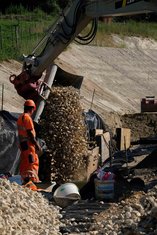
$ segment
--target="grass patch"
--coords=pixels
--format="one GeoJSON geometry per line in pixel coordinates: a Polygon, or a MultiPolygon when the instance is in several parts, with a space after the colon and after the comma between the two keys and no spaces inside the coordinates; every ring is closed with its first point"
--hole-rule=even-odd
{"type": "MultiPolygon", "coordinates": [[[[24,15],[1,15],[0,22],[0,60],[9,59],[13,59],[20,60],[23,53],[27,55],[31,53],[34,48],[46,33],[51,24],[57,19],[40,11],[37,10],[33,13],[28,13],[24,15]]],[[[102,23],[104,22],[99,22],[97,35],[94,40],[90,44],[90,45],[106,47],[117,47],[112,39],[112,35],[115,34],[120,35],[121,38],[128,36],[134,36],[146,38],[150,38],[156,40],[157,40],[157,23],[128,21],[125,23],[121,23],[115,22],[108,24],[102,23]]],[[[125,47],[125,45],[121,45],[118,47],[125,47]]]]}
{"type": "Polygon", "coordinates": [[[8,20],[8,16],[2,17],[1,16],[0,23],[0,60],[11,59],[15,59],[20,60],[22,56],[23,52],[26,55],[31,53],[34,48],[41,39],[46,33],[49,27],[53,22],[56,18],[51,19],[51,21],[49,17],[44,18],[39,17],[37,21],[37,16],[29,16],[31,15],[21,16],[23,15],[18,16],[12,15],[8,20]]]}
{"type": "MultiPolygon", "coordinates": [[[[93,45],[100,46],[104,46],[108,47],[112,46],[114,47],[115,45],[112,39],[111,35],[116,34],[123,38],[126,36],[130,36],[128,37],[135,36],[145,38],[149,38],[153,39],[157,41],[157,23],[149,23],[141,22],[129,21],[126,23],[119,23],[115,22],[108,24],[107,24],[100,22],[98,28],[98,32],[95,38],[91,44],[93,45]]],[[[124,45],[121,46],[124,47],[124,45]]]]}

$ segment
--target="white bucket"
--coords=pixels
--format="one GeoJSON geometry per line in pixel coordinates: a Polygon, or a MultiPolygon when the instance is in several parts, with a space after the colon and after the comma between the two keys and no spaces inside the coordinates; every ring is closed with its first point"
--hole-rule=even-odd
{"type": "Polygon", "coordinates": [[[80,196],[78,188],[74,183],[66,183],[64,184],[63,184],[56,189],[54,193],[54,195],[55,197],[72,198],[80,199],[80,196]]]}
{"type": "Polygon", "coordinates": [[[81,197],[80,196],[78,187],[73,183],[67,183],[63,184],[56,189],[53,196],[55,201],[59,206],[64,207],[65,207],[71,204],[75,201],[81,200],[80,199],[81,197]]]}

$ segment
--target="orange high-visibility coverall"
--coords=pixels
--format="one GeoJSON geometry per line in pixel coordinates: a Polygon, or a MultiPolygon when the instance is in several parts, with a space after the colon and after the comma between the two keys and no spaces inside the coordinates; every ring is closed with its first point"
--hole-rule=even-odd
{"type": "Polygon", "coordinates": [[[35,146],[29,139],[27,132],[29,129],[33,134],[35,138],[36,135],[33,122],[32,119],[29,114],[25,113],[23,113],[18,119],[17,121],[18,133],[20,145],[21,154],[20,157],[20,173],[21,177],[23,180],[27,178],[32,181],[35,182],[39,182],[38,174],[39,166],[39,161],[38,156],[36,153],[35,146]]]}

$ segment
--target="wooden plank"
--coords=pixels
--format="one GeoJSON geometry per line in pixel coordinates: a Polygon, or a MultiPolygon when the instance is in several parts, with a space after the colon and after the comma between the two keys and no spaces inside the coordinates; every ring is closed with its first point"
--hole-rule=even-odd
{"type": "Polygon", "coordinates": [[[103,135],[103,130],[101,129],[96,129],[95,131],[95,135],[98,136],[99,135],[103,135]]]}
{"type": "Polygon", "coordinates": [[[110,133],[109,132],[105,132],[105,134],[104,132],[101,138],[101,159],[102,163],[106,160],[108,159],[110,154],[109,153],[109,147],[110,137],[110,133]]]}
{"type": "Polygon", "coordinates": [[[131,130],[127,128],[116,128],[117,140],[117,148],[121,151],[126,149],[124,148],[128,149],[130,147],[131,139],[131,130]]]}

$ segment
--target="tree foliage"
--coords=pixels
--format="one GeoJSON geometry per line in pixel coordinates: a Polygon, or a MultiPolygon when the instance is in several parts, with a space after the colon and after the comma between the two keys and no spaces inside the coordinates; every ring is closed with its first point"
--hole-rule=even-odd
{"type": "Polygon", "coordinates": [[[17,9],[19,5],[20,6],[24,7],[27,10],[32,11],[36,8],[38,8],[42,10],[47,13],[51,13],[56,12],[60,9],[61,9],[65,8],[68,3],[72,1],[70,0],[43,0],[33,0],[29,1],[25,0],[4,0],[0,10],[4,15],[7,12],[8,8],[11,9],[17,9]]]}
{"type": "MultiPolygon", "coordinates": [[[[70,3],[74,0],[33,0],[29,1],[25,0],[4,0],[0,10],[3,14],[14,13],[12,14],[17,14],[20,12],[25,13],[25,11],[34,11],[36,8],[45,12],[46,13],[51,14],[55,14],[66,7],[68,3],[70,3]]],[[[128,16],[124,16],[116,17],[116,21],[120,21],[124,22],[128,20],[143,21],[151,22],[153,21],[157,22],[157,13],[151,13],[147,14],[138,15],[128,16]]]]}

